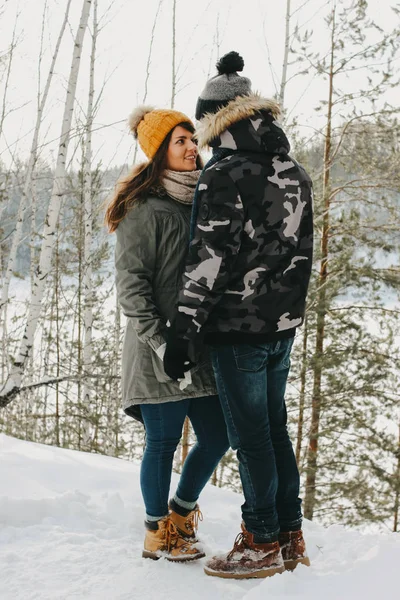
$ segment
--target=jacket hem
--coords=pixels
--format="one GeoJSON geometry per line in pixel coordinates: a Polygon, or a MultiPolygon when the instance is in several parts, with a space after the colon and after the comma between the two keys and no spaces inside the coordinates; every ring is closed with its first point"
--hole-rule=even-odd
{"type": "Polygon", "coordinates": [[[205,334],[204,343],[211,346],[215,346],[239,344],[252,344],[272,342],[295,337],[296,332],[296,328],[292,328],[287,330],[279,332],[273,332],[262,334],[256,334],[252,333],[231,331],[232,332],[209,332],[205,334]]]}
{"type": "Polygon", "coordinates": [[[123,410],[125,411],[134,405],[164,403],[172,401],[179,401],[184,400],[190,398],[200,398],[206,396],[210,396],[217,395],[217,389],[204,389],[204,390],[193,392],[186,395],[182,394],[167,396],[150,398],[146,397],[135,397],[128,400],[124,402],[123,406],[123,410]]]}

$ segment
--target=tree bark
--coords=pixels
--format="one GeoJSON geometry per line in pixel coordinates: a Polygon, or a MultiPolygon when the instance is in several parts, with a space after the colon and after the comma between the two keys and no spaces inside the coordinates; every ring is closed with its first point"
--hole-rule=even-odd
{"type": "Polygon", "coordinates": [[[285,36],[284,55],[282,69],[282,73],[280,89],[279,98],[279,102],[282,112],[284,108],[284,104],[285,90],[287,81],[287,77],[288,61],[290,45],[290,20],[291,0],[287,0],[286,8],[285,31],[285,36]]]}
{"type": "Polygon", "coordinates": [[[307,314],[306,314],[303,327],[303,339],[302,358],[300,378],[300,386],[299,409],[296,449],[295,453],[297,464],[300,470],[301,455],[301,451],[303,436],[304,416],[305,394],[306,383],[307,365],[307,354],[308,332],[307,328],[308,324],[307,314]]]}
{"type": "Polygon", "coordinates": [[[313,377],[312,408],[311,423],[307,461],[306,489],[304,503],[304,517],[312,521],[315,503],[318,448],[318,444],[321,410],[322,370],[324,345],[326,310],[326,289],[328,277],[329,233],[330,199],[331,195],[330,190],[331,159],[332,143],[332,121],[335,39],[335,7],[332,13],[331,45],[330,56],[330,65],[328,77],[329,81],[329,87],[327,107],[327,120],[324,153],[323,198],[323,204],[324,208],[321,243],[321,257],[318,281],[318,290],[316,311],[317,315],[316,341],[313,370],[313,377]]]}
{"type": "Polygon", "coordinates": [[[60,375],[61,350],[60,345],[60,324],[59,297],[60,275],[59,245],[57,236],[55,259],[56,268],[55,271],[55,326],[56,332],[56,375],[57,381],[55,385],[55,442],[56,446],[60,447],[60,397],[59,383],[58,379],[60,375]]]}
{"type": "Polygon", "coordinates": [[[400,423],[398,429],[398,437],[397,460],[397,466],[395,474],[395,495],[394,510],[394,514],[393,531],[396,532],[398,531],[399,514],[400,500],[400,423]]]}
{"type": "MultiPolygon", "coordinates": [[[[159,0],[159,2],[153,23],[152,28],[150,39],[149,49],[146,66],[146,75],[145,80],[144,91],[142,99],[142,104],[146,104],[145,103],[147,99],[148,89],[148,84],[150,76],[150,69],[152,53],[155,36],[155,31],[157,23],[163,0],[159,0]]],[[[136,162],[138,150],[138,143],[136,139],[134,149],[133,164],[137,163],[136,162]]]]}
{"type": "Polygon", "coordinates": [[[171,102],[171,108],[173,109],[175,104],[176,88],[176,0],[173,0],[172,13],[172,79],[171,102]]]}
{"type": "MultiPolygon", "coordinates": [[[[93,217],[92,194],[92,139],[94,92],[94,80],[97,37],[98,33],[97,10],[97,0],[94,0],[93,13],[92,45],[90,63],[89,94],[88,101],[83,172],[84,218],[84,268],[83,277],[84,299],[84,332],[83,355],[83,365],[84,373],[90,372],[90,368],[92,360],[92,337],[93,313],[92,255],[92,235],[93,217]]],[[[90,414],[90,388],[86,379],[83,389],[83,404],[88,415],[90,414]]],[[[84,447],[88,447],[90,436],[89,422],[86,418],[83,434],[83,441],[84,447]]]]}
{"type": "Polygon", "coordinates": [[[5,79],[4,90],[1,112],[0,117],[0,135],[2,134],[4,122],[6,117],[7,98],[8,88],[14,54],[14,50],[16,45],[16,35],[17,25],[19,14],[17,11],[14,25],[11,43],[10,49],[8,55],[8,62],[5,79]]]}

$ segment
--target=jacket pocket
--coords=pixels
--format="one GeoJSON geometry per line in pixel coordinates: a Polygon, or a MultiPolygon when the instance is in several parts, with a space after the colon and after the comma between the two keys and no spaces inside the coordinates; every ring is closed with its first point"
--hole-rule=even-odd
{"type": "Polygon", "coordinates": [[[286,340],[281,341],[281,346],[283,347],[284,353],[282,358],[281,365],[283,369],[290,369],[291,360],[290,362],[291,352],[294,340],[294,337],[286,340]]]}
{"type": "Polygon", "coordinates": [[[163,360],[157,354],[157,352],[161,346],[165,344],[164,336],[160,332],[147,340],[147,345],[149,346],[153,370],[156,378],[159,383],[169,383],[173,381],[165,372],[163,366],[163,360]]]}
{"type": "Polygon", "coordinates": [[[163,362],[152,349],[151,352],[151,357],[153,369],[156,378],[159,383],[170,383],[174,381],[165,373],[163,366],[163,362]]]}
{"type": "Polygon", "coordinates": [[[233,346],[233,350],[236,366],[239,371],[256,372],[266,367],[268,359],[268,349],[269,345],[268,343],[264,345],[250,345],[242,344],[233,346]]]}

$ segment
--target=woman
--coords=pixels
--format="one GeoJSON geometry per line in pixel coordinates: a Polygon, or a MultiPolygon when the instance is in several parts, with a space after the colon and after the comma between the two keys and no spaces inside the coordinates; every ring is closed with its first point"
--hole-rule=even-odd
{"type": "Polygon", "coordinates": [[[198,559],[205,556],[196,545],[197,522],[201,516],[197,503],[200,493],[229,445],[223,415],[216,392],[210,364],[203,360],[197,361],[198,367],[192,373],[192,383],[182,390],[183,385],[170,379],[163,370],[162,355],[168,319],[172,316],[188,246],[191,206],[201,166],[196,144],[193,140],[194,126],[186,115],[174,110],[156,110],[149,107],[139,107],[130,117],[130,127],[149,161],[134,168],[130,176],[120,183],[106,214],[106,220],[110,231],[116,231],[116,282],[119,301],[127,320],[122,359],[122,389],[125,412],[137,417],[138,406],[146,429],[146,445],[141,466],[141,487],[146,510],[145,533],[143,556],[155,559],[165,556],[169,560],[177,561],[198,559]],[[187,456],[176,493],[168,504],[173,457],[181,436],[185,416],[190,419],[198,440],[187,456]]]}

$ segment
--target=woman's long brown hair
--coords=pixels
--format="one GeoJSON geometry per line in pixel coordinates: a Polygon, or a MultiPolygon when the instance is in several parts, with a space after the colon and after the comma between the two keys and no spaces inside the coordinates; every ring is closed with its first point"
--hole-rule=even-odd
{"type": "MultiPolygon", "coordinates": [[[[118,182],[114,196],[106,210],[105,221],[110,233],[114,232],[129,210],[137,201],[145,200],[152,188],[160,185],[160,181],[162,174],[166,167],[166,157],[169,144],[173,130],[171,130],[162,143],[160,147],[151,161],[134,166],[129,176],[118,182]]],[[[175,127],[180,126],[193,134],[195,129],[190,122],[182,122],[175,127]]],[[[201,169],[203,165],[200,157],[198,154],[196,162],[197,169],[201,169]]]]}

